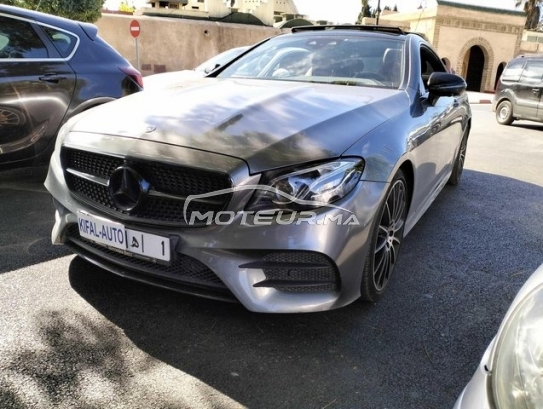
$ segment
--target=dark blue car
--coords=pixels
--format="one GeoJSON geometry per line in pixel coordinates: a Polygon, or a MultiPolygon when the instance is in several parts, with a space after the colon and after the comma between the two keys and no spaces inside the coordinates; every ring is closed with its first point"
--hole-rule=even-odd
{"type": "Polygon", "coordinates": [[[0,5],[0,169],[4,168],[47,163],[54,147],[54,140],[62,124],[74,115],[93,107],[142,90],[142,78],[139,72],[125,59],[99,36],[97,28],[93,25],[10,6],[0,5]]]}

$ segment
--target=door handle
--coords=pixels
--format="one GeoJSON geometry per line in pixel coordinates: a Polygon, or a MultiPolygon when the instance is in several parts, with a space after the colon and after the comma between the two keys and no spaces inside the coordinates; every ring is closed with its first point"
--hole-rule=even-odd
{"type": "Polygon", "coordinates": [[[43,82],[57,83],[61,80],[65,80],[67,78],[64,76],[62,76],[55,73],[49,73],[42,76],[38,77],[39,80],[43,82]]]}
{"type": "Polygon", "coordinates": [[[532,88],[532,92],[535,94],[539,93],[541,90],[541,88],[532,88]]]}

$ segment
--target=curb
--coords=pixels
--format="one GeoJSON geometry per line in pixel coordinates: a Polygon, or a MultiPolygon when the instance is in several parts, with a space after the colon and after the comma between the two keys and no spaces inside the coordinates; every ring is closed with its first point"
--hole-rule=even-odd
{"type": "Polygon", "coordinates": [[[468,100],[470,104],[492,104],[493,99],[495,94],[491,93],[484,93],[480,92],[466,91],[467,97],[468,95],[468,100]]]}
{"type": "Polygon", "coordinates": [[[492,102],[492,100],[488,99],[480,99],[482,100],[470,101],[468,102],[471,104],[491,104],[492,102]]]}

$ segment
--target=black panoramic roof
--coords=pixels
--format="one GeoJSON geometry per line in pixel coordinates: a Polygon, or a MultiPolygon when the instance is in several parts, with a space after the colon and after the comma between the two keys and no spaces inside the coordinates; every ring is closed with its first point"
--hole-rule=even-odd
{"type": "Polygon", "coordinates": [[[398,27],[383,26],[371,25],[307,25],[305,26],[292,27],[292,33],[314,31],[343,30],[349,30],[371,32],[375,32],[387,34],[406,35],[410,33],[398,27]]]}
{"type": "Polygon", "coordinates": [[[399,27],[386,26],[370,25],[309,25],[305,26],[292,27],[292,33],[325,31],[340,30],[350,30],[354,31],[367,32],[395,35],[400,36],[415,35],[429,42],[429,40],[425,34],[417,32],[412,32],[406,31],[399,27]]]}

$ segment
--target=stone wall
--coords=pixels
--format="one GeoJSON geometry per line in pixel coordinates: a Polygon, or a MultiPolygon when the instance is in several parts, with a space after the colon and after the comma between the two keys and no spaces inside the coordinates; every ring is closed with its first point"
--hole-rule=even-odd
{"type": "Polygon", "coordinates": [[[432,44],[434,41],[435,27],[437,11],[437,6],[405,13],[394,13],[385,15],[380,21],[380,24],[403,27],[407,26],[407,30],[413,32],[424,33],[432,44]]]}
{"type": "Polygon", "coordinates": [[[129,31],[129,24],[134,18],[140,22],[141,33],[138,39],[139,44],[140,70],[143,75],[147,75],[160,72],[191,69],[215,55],[230,48],[253,44],[271,36],[279,34],[281,30],[275,28],[236,24],[183,19],[139,16],[135,17],[118,15],[104,14],[96,24],[99,29],[99,35],[118,51],[136,67],[136,60],[135,42],[129,31]]]}

